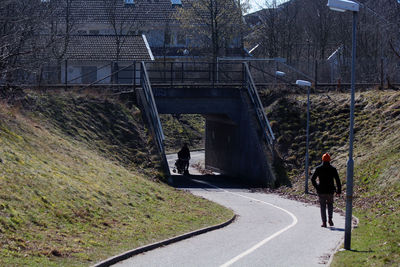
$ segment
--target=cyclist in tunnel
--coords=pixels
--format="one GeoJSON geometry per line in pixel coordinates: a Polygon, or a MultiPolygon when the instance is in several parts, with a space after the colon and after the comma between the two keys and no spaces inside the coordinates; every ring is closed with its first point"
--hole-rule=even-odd
{"type": "Polygon", "coordinates": [[[178,159],[182,162],[184,170],[185,175],[186,174],[190,173],[188,171],[189,167],[190,153],[187,142],[186,144],[185,142],[183,146],[181,149],[178,153],[178,159]]]}

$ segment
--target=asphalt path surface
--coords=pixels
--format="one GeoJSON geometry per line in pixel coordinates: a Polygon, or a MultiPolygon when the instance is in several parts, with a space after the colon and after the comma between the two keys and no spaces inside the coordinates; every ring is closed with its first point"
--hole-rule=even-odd
{"type": "MultiPolygon", "coordinates": [[[[232,209],[239,216],[234,222],[226,227],[194,237],[132,257],[115,265],[119,267],[124,266],[308,266],[319,266],[327,264],[330,256],[341,242],[344,232],[344,217],[335,213],[333,219],[335,223],[335,227],[321,228],[320,216],[318,207],[286,199],[276,195],[257,192],[247,189],[236,181],[229,180],[225,177],[215,175],[201,176],[195,169],[190,168],[190,176],[174,175],[173,180],[174,186],[183,189],[232,209]]],[[[191,165],[195,162],[204,162],[204,152],[192,152],[191,165]]],[[[176,155],[169,155],[167,158],[171,167],[176,159],[176,155]]]]}

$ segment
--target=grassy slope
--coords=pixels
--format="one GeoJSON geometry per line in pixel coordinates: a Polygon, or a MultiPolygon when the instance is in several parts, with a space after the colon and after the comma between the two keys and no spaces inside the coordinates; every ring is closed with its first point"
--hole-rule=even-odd
{"type": "Polygon", "coordinates": [[[140,114],[135,108],[129,110],[117,102],[91,98],[80,98],[73,95],[57,96],[32,94],[24,104],[32,111],[9,106],[3,103],[0,107],[0,266],[77,266],[88,265],[122,251],[209,225],[222,222],[231,216],[232,212],[210,202],[187,193],[173,189],[153,178],[159,176],[157,169],[157,157],[146,149],[152,143],[140,121],[140,114]]]}
{"type": "MultiPolygon", "coordinates": [[[[400,93],[392,91],[371,91],[356,94],[355,151],[354,155],[355,163],[355,189],[354,214],[360,218],[360,226],[353,231],[352,242],[352,248],[356,251],[346,251],[338,253],[332,266],[399,266],[400,260],[400,93]]],[[[277,96],[273,91],[265,91],[262,95],[275,131],[278,137],[278,145],[293,185],[293,188],[281,188],[279,192],[310,201],[315,201],[315,197],[303,195],[304,185],[303,167],[305,150],[305,130],[306,100],[305,95],[295,95],[277,96]]],[[[337,93],[311,95],[310,161],[312,167],[320,162],[320,156],[327,151],[332,155],[334,165],[339,169],[341,178],[345,188],[346,163],[348,154],[349,95],[337,93]]],[[[338,206],[344,208],[344,198],[338,200],[338,206]]]]}

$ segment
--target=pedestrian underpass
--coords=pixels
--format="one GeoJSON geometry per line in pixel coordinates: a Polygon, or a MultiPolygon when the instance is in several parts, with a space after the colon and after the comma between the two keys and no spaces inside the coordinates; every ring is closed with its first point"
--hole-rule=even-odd
{"type": "Polygon", "coordinates": [[[221,63],[217,65],[210,63],[178,62],[172,62],[168,64],[161,62],[150,62],[141,64],[141,87],[137,90],[138,98],[142,108],[145,112],[162,155],[167,172],[169,172],[163,142],[165,138],[159,118],[159,114],[202,114],[205,118],[205,166],[223,174],[244,179],[246,183],[262,186],[274,186],[277,182],[273,167],[274,157],[274,136],[264,111],[248,67],[246,63],[221,63]]]}

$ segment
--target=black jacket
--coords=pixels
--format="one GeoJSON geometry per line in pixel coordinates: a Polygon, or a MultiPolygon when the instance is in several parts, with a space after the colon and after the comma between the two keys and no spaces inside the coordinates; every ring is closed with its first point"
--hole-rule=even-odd
{"type": "Polygon", "coordinates": [[[316,168],[314,173],[311,179],[313,185],[316,189],[319,195],[320,194],[332,194],[336,191],[339,195],[341,192],[341,184],[338,173],[335,167],[334,167],[328,162],[324,162],[316,168]],[[317,184],[316,180],[317,176],[319,179],[319,183],[317,184]],[[334,179],[336,182],[337,189],[336,190],[334,183],[334,179]]]}
{"type": "Polygon", "coordinates": [[[184,146],[178,153],[178,158],[181,159],[188,159],[192,158],[190,156],[190,152],[188,148],[189,147],[184,146]]]}

